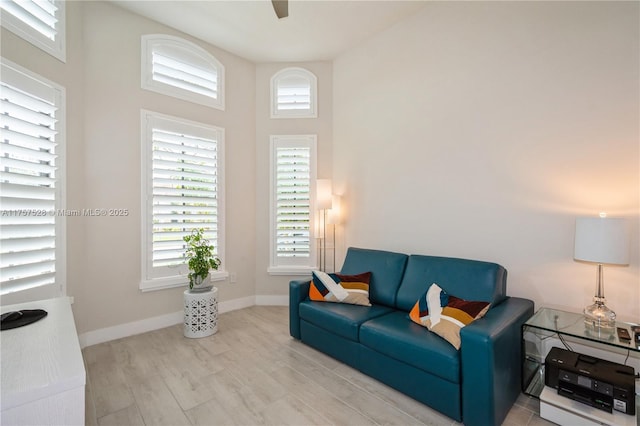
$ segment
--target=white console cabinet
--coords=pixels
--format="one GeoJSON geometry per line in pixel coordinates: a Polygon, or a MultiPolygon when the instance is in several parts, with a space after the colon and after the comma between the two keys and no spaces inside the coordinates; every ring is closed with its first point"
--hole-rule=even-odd
{"type": "Polygon", "coordinates": [[[1,403],[1,424],[5,426],[14,425],[84,425],[85,395],[86,374],[69,298],[59,298],[1,307],[2,313],[25,309],[45,309],[49,314],[39,321],[23,327],[2,331],[0,335],[1,403]]]}
{"type": "Polygon", "coordinates": [[[556,389],[545,386],[540,396],[540,416],[559,425],[601,426],[603,425],[614,426],[637,426],[637,415],[629,415],[614,411],[610,413],[588,406],[584,404],[559,395],[556,389]]]}

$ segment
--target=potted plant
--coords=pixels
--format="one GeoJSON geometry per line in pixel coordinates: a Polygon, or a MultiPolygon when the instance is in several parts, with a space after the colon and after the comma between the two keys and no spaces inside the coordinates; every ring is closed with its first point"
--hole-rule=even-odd
{"type": "Polygon", "coordinates": [[[189,283],[190,290],[203,291],[210,289],[212,286],[209,273],[210,269],[217,270],[221,263],[220,259],[213,255],[214,247],[204,235],[204,229],[200,228],[198,229],[193,229],[191,233],[183,237],[183,239],[187,245],[185,254],[188,260],[189,274],[188,273],[189,283]]]}

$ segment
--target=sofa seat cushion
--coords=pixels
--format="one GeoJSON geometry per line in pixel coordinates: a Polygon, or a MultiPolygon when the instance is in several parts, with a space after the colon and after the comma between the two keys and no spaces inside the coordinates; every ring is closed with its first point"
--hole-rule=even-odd
{"type": "Polygon", "coordinates": [[[358,342],[359,340],[359,330],[362,323],[393,311],[391,308],[379,305],[365,306],[336,303],[330,303],[316,302],[307,300],[300,303],[299,308],[299,314],[301,319],[320,327],[342,337],[358,342]]]}
{"type": "Polygon", "coordinates": [[[460,383],[460,356],[458,351],[445,340],[425,328],[410,321],[406,312],[397,311],[369,320],[360,327],[360,342],[371,349],[454,383],[460,383]]]}

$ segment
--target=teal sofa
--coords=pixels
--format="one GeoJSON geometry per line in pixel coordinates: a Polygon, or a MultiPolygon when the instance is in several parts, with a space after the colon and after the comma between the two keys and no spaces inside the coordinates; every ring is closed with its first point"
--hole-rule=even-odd
{"type": "Polygon", "coordinates": [[[531,300],[506,296],[506,270],[498,264],[472,260],[407,254],[349,247],[341,274],[371,273],[369,296],[372,306],[310,301],[308,297],[310,281],[296,280],[290,282],[290,335],[305,343],[410,396],[457,421],[470,425],[500,425],[520,393],[521,361],[521,326],[533,313],[534,305],[531,300]],[[491,302],[491,307],[484,317],[461,329],[461,348],[457,350],[445,340],[409,319],[409,311],[431,283],[436,283],[450,294],[468,300],[491,302]]]}

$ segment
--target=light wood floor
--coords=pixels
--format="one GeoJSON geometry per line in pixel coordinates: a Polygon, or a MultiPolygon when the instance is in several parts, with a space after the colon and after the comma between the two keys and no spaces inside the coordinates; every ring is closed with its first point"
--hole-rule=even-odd
{"type": "MultiPolygon", "coordinates": [[[[188,339],[183,337],[181,325],[88,347],[83,350],[87,370],[86,425],[392,425],[453,425],[457,423],[402,394],[303,344],[288,335],[288,307],[255,306],[251,308],[220,314],[218,334],[203,339],[188,339]]],[[[505,420],[505,425],[537,425],[550,424],[539,418],[537,401],[522,395],[505,420]]]]}

